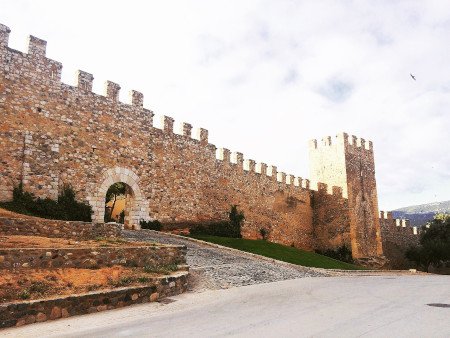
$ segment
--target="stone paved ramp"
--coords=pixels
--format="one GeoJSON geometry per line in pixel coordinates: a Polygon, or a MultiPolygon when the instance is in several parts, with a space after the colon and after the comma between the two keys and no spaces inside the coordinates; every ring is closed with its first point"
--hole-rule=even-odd
{"type": "Polygon", "coordinates": [[[208,289],[217,289],[271,282],[308,277],[319,277],[330,276],[327,272],[300,266],[294,266],[256,257],[246,253],[241,253],[236,250],[231,250],[220,248],[172,235],[148,230],[141,230],[139,231],[123,231],[123,237],[130,240],[157,242],[162,243],[184,245],[188,248],[186,260],[189,265],[191,274],[190,287],[190,291],[202,291],[208,289]]]}

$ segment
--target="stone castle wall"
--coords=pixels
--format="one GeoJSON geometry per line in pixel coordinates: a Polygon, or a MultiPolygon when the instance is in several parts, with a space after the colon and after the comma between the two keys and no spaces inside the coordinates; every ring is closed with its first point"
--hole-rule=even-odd
{"type": "Polygon", "coordinates": [[[312,196],[314,233],[315,248],[323,251],[329,249],[336,249],[344,245],[351,249],[351,242],[350,225],[348,209],[348,200],[342,197],[342,188],[333,187],[331,196],[328,192],[328,186],[323,183],[318,183],[318,191],[314,191],[312,196]]]}
{"type": "Polygon", "coordinates": [[[380,226],[378,218],[378,203],[375,176],[375,169],[372,142],[367,142],[363,139],[341,133],[334,138],[328,137],[321,140],[311,140],[310,145],[310,163],[311,181],[328,183],[328,190],[334,186],[341,187],[343,196],[347,199],[348,216],[352,253],[355,258],[382,256],[382,251],[380,226]]]}
{"type": "Polygon", "coordinates": [[[406,259],[404,253],[410,247],[419,244],[419,231],[417,227],[412,227],[409,220],[405,219],[396,219],[392,217],[392,213],[380,211],[380,217],[383,251],[390,261],[389,264],[391,268],[409,268],[411,264],[406,259]]]}
{"type": "Polygon", "coordinates": [[[365,144],[356,145],[356,137],[349,141],[342,135],[342,146],[311,152],[312,174],[319,184],[317,190],[308,180],[278,172],[276,167],[244,158],[243,154],[216,147],[208,142],[208,131],[201,128],[194,133],[191,124],[183,123],[181,133],[174,132],[174,119],[164,116],[161,130],[153,126],[153,112],[143,107],[143,95],[137,91],[130,92],[130,104],[119,102],[120,85],[110,81],[106,82],[105,95],[92,93],[93,75],[79,70],[76,87],[61,83],[62,64],[45,56],[46,42],[30,36],[28,54],[8,48],[9,28],[0,24],[0,145],[1,164],[0,171],[0,200],[9,200],[12,196],[12,188],[22,182],[25,190],[33,192],[36,196],[55,198],[63,184],[71,184],[76,191],[78,199],[88,201],[94,209],[93,222],[103,222],[105,195],[110,185],[116,182],[125,182],[132,193],[126,204],[125,225],[138,227],[139,220],[156,219],[164,223],[186,223],[226,219],[231,204],[237,204],[246,217],[242,231],[245,238],[260,238],[260,228],[268,230],[268,240],[309,250],[333,248],[346,244],[351,246],[357,256],[381,254],[377,201],[372,148],[366,150],[365,144]],[[360,181],[360,162],[363,166],[364,181],[360,181]]]}
{"type": "Polygon", "coordinates": [[[174,132],[172,117],[164,117],[162,130],[153,126],[153,112],[143,107],[143,94],[132,90],[130,105],[118,100],[120,86],[110,81],[106,83],[105,96],[92,93],[93,75],[82,71],[78,71],[78,85],[74,87],[61,82],[61,63],[48,59],[45,55],[46,41],[30,37],[28,54],[11,49],[7,45],[9,29],[0,25],[0,84],[0,106],[2,117],[0,124],[1,161],[1,180],[5,187],[0,196],[2,200],[10,200],[12,188],[22,182],[25,190],[33,193],[37,196],[55,198],[63,184],[71,184],[76,191],[78,199],[88,201],[94,208],[94,222],[103,222],[105,194],[111,184],[120,180],[130,186],[133,194],[125,221],[128,226],[138,225],[140,219],[157,219],[163,222],[191,222],[226,219],[231,204],[238,204],[247,217],[242,233],[249,238],[258,238],[260,228],[269,228],[271,240],[308,249],[313,249],[312,208],[310,202],[310,192],[307,181],[277,172],[276,168],[259,163],[257,172],[254,161],[244,159],[242,154],[222,149],[217,157],[215,145],[208,144],[208,130],[200,129],[194,134],[190,124],[184,122],[181,134],[174,132]]]}

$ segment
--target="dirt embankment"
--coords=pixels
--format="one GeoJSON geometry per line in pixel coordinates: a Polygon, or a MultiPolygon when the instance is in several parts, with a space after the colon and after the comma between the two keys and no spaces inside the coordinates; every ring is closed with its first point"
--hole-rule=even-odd
{"type": "Polygon", "coordinates": [[[75,294],[104,289],[111,289],[121,287],[130,286],[145,285],[151,282],[152,278],[166,274],[171,272],[161,273],[163,271],[150,271],[144,268],[129,268],[121,266],[114,266],[97,269],[76,269],[72,268],[56,269],[17,269],[9,271],[3,270],[0,276],[0,303],[15,301],[46,298],[54,296],[75,294]]]}
{"type": "Polygon", "coordinates": [[[100,238],[96,240],[76,241],[78,240],[59,238],[52,238],[36,236],[6,235],[0,235],[0,248],[78,248],[87,247],[91,248],[102,247],[123,247],[146,246],[152,246],[152,243],[144,242],[134,242],[128,241],[118,238],[100,238]]]}
{"type": "Polygon", "coordinates": [[[21,214],[16,213],[2,208],[0,208],[0,217],[20,218],[23,219],[40,219],[42,218],[27,215],[21,214]]]}

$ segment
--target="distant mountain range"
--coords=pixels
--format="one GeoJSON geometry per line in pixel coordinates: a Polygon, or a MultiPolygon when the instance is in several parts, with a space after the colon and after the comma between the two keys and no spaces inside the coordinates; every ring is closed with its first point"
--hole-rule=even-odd
{"type": "Polygon", "coordinates": [[[450,213],[450,201],[445,201],[441,202],[438,202],[419,205],[405,207],[397,209],[392,211],[394,218],[405,218],[410,220],[412,226],[421,226],[425,224],[430,220],[433,219],[434,215],[438,213],[450,213]]]}

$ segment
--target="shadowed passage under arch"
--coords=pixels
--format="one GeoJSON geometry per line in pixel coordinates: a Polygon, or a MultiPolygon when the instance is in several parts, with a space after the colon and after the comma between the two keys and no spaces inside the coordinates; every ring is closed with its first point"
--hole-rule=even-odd
{"type": "Polygon", "coordinates": [[[139,186],[139,177],[130,169],[120,167],[116,167],[108,170],[104,173],[100,184],[97,188],[95,194],[89,200],[93,209],[93,222],[102,223],[105,221],[105,199],[109,188],[116,183],[123,183],[125,187],[125,203],[124,222],[125,228],[134,229],[138,229],[140,228],[139,224],[140,220],[150,220],[149,214],[148,201],[143,195],[139,186]]]}

